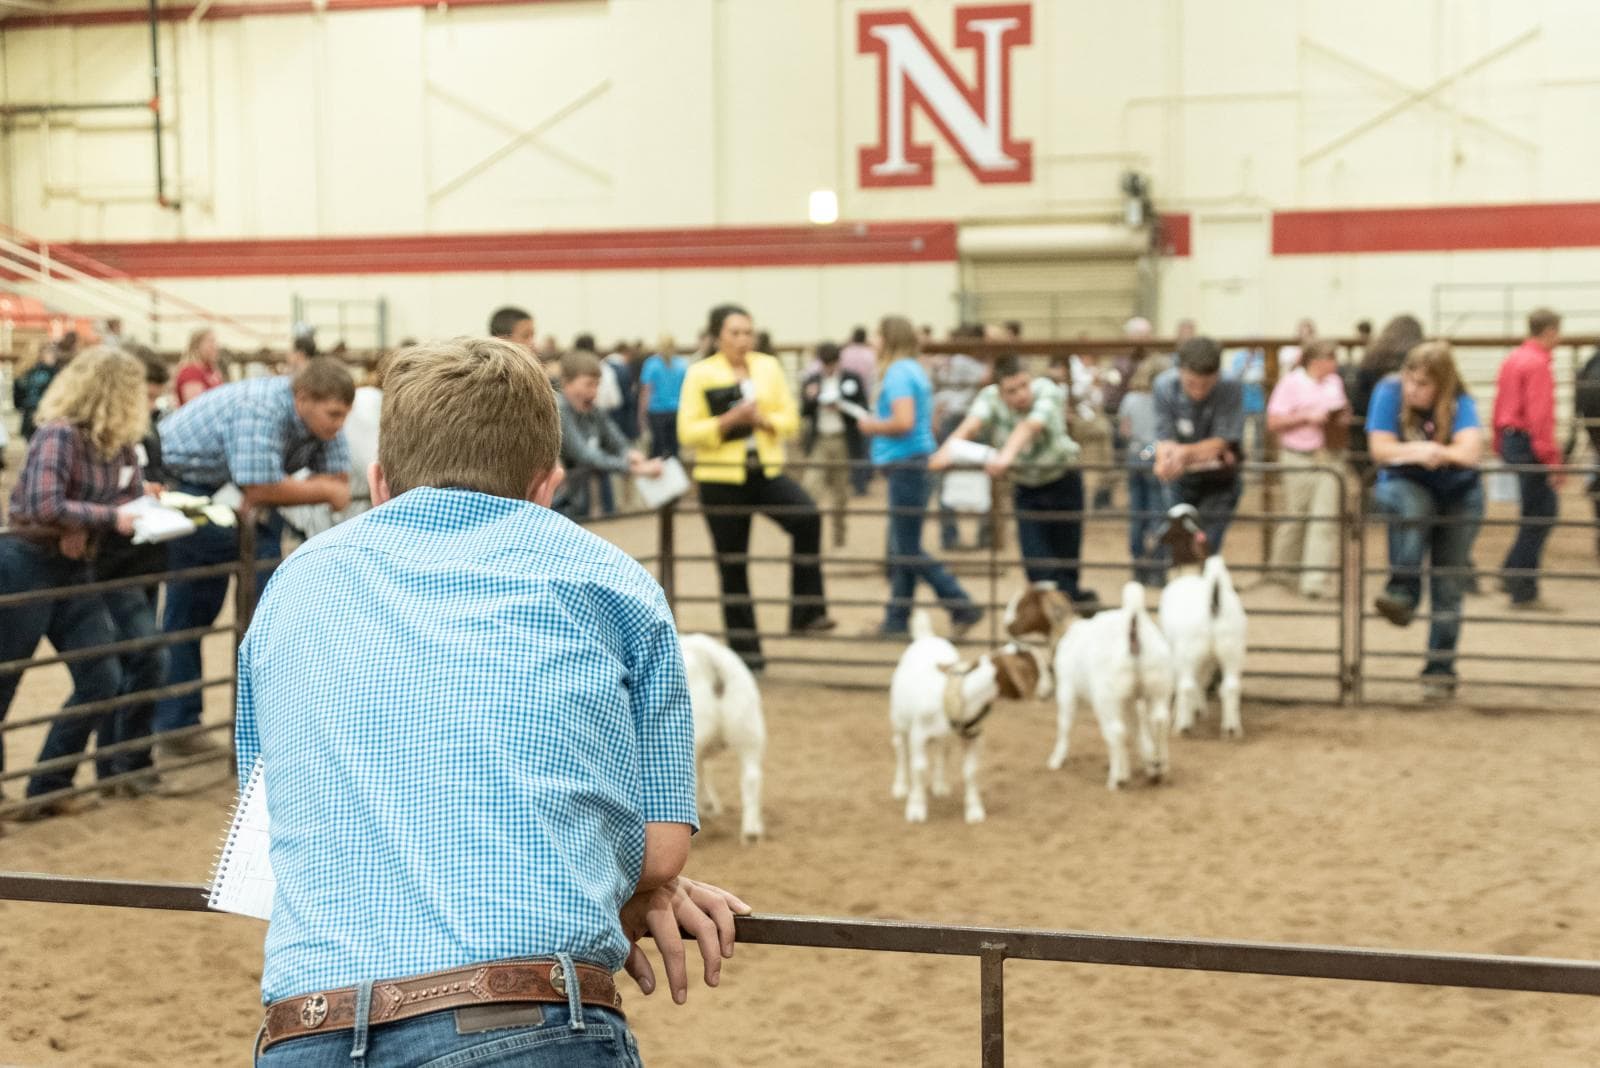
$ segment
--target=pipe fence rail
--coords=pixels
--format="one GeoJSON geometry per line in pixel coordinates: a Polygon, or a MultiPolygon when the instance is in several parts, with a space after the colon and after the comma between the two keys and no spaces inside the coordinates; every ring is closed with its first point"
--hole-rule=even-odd
{"type": "MultiPolygon", "coordinates": [[[[1252,687],[1252,700],[1302,702],[1318,691],[1337,703],[1365,704],[1374,687],[1414,686],[1418,678],[1398,673],[1399,662],[1426,658],[1415,638],[1397,648],[1395,631],[1373,607],[1374,588],[1390,576],[1514,580],[1530,573],[1489,566],[1390,568],[1379,543],[1397,521],[1372,505],[1371,483],[1341,466],[1251,462],[1241,465],[1246,492],[1231,523],[1229,564],[1254,622],[1247,678],[1271,684],[1252,687]],[[1271,564],[1270,545],[1291,523],[1308,530],[1322,523],[1339,528],[1338,547],[1332,567],[1271,564]],[[1334,514],[1308,518],[1272,506],[1286,479],[1335,479],[1339,486],[1334,514]],[[1332,597],[1307,601],[1273,593],[1271,579],[1295,584],[1319,574],[1333,574],[1336,591],[1332,597]],[[1260,539],[1260,564],[1249,560],[1251,538],[1260,539]]],[[[1553,701],[1563,694],[1600,693],[1600,668],[1591,656],[1550,647],[1600,627],[1600,612],[1585,612],[1585,598],[1570,616],[1468,607],[1455,616],[1431,609],[1417,614],[1418,631],[1438,620],[1463,623],[1469,644],[1455,653],[1466,685],[1496,691],[1547,692],[1553,701]],[[1470,643],[1478,626],[1507,628],[1518,640],[1484,648],[1470,643]],[[1493,664],[1510,670],[1482,675],[1493,664]]],[[[635,557],[654,570],[686,629],[721,630],[711,610],[724,604],[715,571],[721,562],[742,563],[754,569],[748,602],[760,617],[793,604],[793,598],[773,581],[772,570],[792,564],[792,554],[756,550],[722,556],[693,542],[705,537],[705,517],[732,514],[809,514],[813,508],[702,507],[690,498],[657,511],[635,510],[585,521],[602,536],[654,515],[635,557]]],[[[1004,643],[1002,613],[1011,595],[1026,585],[1025,567],[1078,570],[1086,585],[1135,573],[1137,567],[1120,534],[1109,559],[1102,543],[1073,557],[1022,558],[1003,535],[1013,520],[1077,523],[1085,538],[1140,518],[1161,521],[1165,510],[1114,508],[1016,512],[1003,486],[995,486],[989,512],[976,517],[990,532],[986,549],[931,554],[968,586],[973,604],[985,610],[984,624],[960,640],[968,648],[1004,643]]],[[[124,656],[231,632],[236,646],[249,622],[261,576],[278,562],[254,560],[254,523],[241,519],[240,559],[207,567],[0,596],[0,609],[19,608],[176,581],[235,577],[234,619],[205,627],[1,662],[0,675],[124,656]]],[[[758,625],[754,637],[772,646],[767,663],[803,671],[804,681],[847,688],[880,688],[900,653],[899,639],[877,640],[868,633],[797,634],[758,625]]],[[[825,604],[857,613],[905,604],[878,587],[895,564],[924,564],[925,558],[858,549],[820,552],[817,561],[835,591],[825,604]]],[[[18,731],[112,715],[131,705],[234,685],[231,659],[218,673],[0,722],[0,744],[18,731]]],[[[0,785],[144,749],[153,743],[224,734],[232,717],[0,771],[0,785]]],[[[150,777],[147,768],[36,796],[0,800],[0,818],[23,814],[71,797],[150,777]]],[[[925,511],[849,501],[845,514],[852,525],[873,524],[874,538],[896,516],[925,511]]],[[[1569,565],[1539,569],[1539,581],[1569,585],[1600,584],[1600,570],[1569,565]]],[[[1562,531],[1594,534],[1596,522],[1586,517],[1545,519],[1555,546],[1562,531]]],[[[1441,521],[1474,523],[1482,530],[1514,530],[1523,524],[1516,514],[1441,521]]],[[[1125,477],[1125,464],[1079,464],[1083,481],[1125,477]]],[[[801,476],[848,464],[796,461],[785,468],[801,476]]],[[[225,746],[215,754],[162,764],[177,769],[226,757],[225,746]]],[[[1099,590],[1106,607],[1116,604],[1115,581],[1099,590]]],[[[1570,475],[1593,475],[1593,468],[1573,465],[1558,470],[1570,475]]],[[[822,524],[834,516],[825,501],[814,509],[822,524]]],[[[1506,476],[1550,469],[1501,467],[1506,476]]],[[[971,523],[971,513],[955,513],[957,523],[971,523]]]]}
{"type": "MultiPolygon", "coordinates": [[[[876,576],[886,580],[894,565],[921,565],[931,555],[961,581],[976,580],[968,589],[973,605],[984,610],[984,622],[956,642],[968,648],[1005,643],[1002,614],[1012,595],[1028,585],[1027,574],[1075,570],[1086,590],[1104,578],[1097,591],[1102,607],[1115,607],[1122,582],[1143,570],[1165,573],[1167,565],[1157,556],[1133,561],[1125,533],[1132,518],[1163,522],[1167,509],[1083,508],[1071,510],[1015,509],[1004,486],[996,485],[989,511],[975,517],[990,533],[985,548],[910,556],[886,551],[822,551],[816,558],[832,590],[842,581],[848,592],[824,598],[827,607],[845,609],[929,606],[950,610],[961,602],[904,600],[862,584],[876,576]],[[1115,528],[1119,549],[1112,559],[1084,547],[1076,557],[1034,556],[1025,560],[1003,536],[1005,525],[1016,520],[1078,524],[1086,541],[1095,532],[1115,528]]],[[[1268,603],[1251,606],[1252,619],[1286,622],[1271,638],[1251,644],[1258,661],[1249,674],[1257,679],[1322,680],[1332,701],[1344,701],[1349,694],[1348,572],[1341,559],[1344,531],[1351,522],[1343,468],[1249,462],[1241,468],[1247,486],[1270,478],[1331,479],[1339,485],[1333,513],[1312,517],[1245,504],[1234,513],[1228,544],[1257,535],[1262,541],[1261,563],[1229,560],[1236,582],[1253,591],[1278,574],[1295,584],[1308,576],[1331,576],[1333,589],[1329,598],[1292,604],[1268,603]],[[1272,564],[1266,554],[1275,530],[1290,527],[1332,526],[1336,556],[1332,565],[1272,564]]],[[[768,570],[795,562],[795,555],[757,550],[736,554],[685,548],[686,534],[706,531],[707,518],[765,515],[774,519],[816,514],[824,526],[835,514],[826,503],[772,507],[736,505],[705,506],[687,498],[662,510],[658,528],[657,574],[686,629],[719,629],[696,610],[724,604],[715,572],[721,562],[768,570]],[[682,570],[697,569],[694,593],[686,593],[682,570]]],[[[888,636],[879,641],[872,633],[798,634],[758,626],[754,638],[778,644],[784,651],[762,657],[767,664],[809,668],[880,669],[882,682],[900,654],[904,639],[888,636]],[[839,657],[826,648],[835,643],[858,645],[860,656],[839,657]]],[[[895,516],[925,516],[925,522],[938,522],[934,507],[899,507],[850,501],[846,514],[850,526],[870,525],[874,542],[895,516]]],[[[750,595],[735,600],[768,610],[806,602],[753,572],[750,595]]],[[[1127,464],[1077,464],[1088,502],[1090,480],[1104,475],[1126,480],[1127,464]]],[[[802,461],[785,465],[792,474],[832,471],[849,463],[802,461]]],[[[811,675],[806,681],[854,685],[862,683],[811,675]]],[[[959,523],[971,522],[973,513],[957,513],[959,523]]]]}
{"type": "MultiPolygon", "coordinates": [[[[1600,962],[1560,959],[1209,939],[1169,938],[1089,932],[981,927],[842,918],[750,915],[736,918],[736,940],[746,945],[974,957],[979,958],[980,1062],[985,1068],[1002,1068],[1005,1062],[1005,1012],[1004,963],[1009,960],[1049,962],[1543,993],[1600,996],[1600,962]]],[[[206,887],[200,885],[83,878],[20,872],[0,872],[0,900],[188,912],[209,912],[206,887]]]]}
{"type": "MultiPolygon", "coordinates": [[[[25,817],[72,798],[111,791],[118,786],[148,784],[161,772],[175,772],[230,759],[232,717],[107,743],[103,739],[114,734],[113,717],[161,700],[195,694],[235,685],[234,658],[230,654],[223,671],[207,676],[202,655],[200,678],[122,691],[109,698],[67,704],[53,712],[0,717],[0,747],[9,736],[29,729],[92,721],[93,748],[85,741],[83,750],[0,770],[0,790],[7,784],[54,773],[73,772],[84,764],[96,764],[93,781],[15,798],[0,797],[0,819],[25,817]],[[223,734],[223,739],[211,751],[162,760],[159,769],[151,765],[121,772],[101,765],[109,757],[146,754],[156,745],[189,741],[223,734]]],[[[261,573],[277,566],[278,559],[256,560],[254,515],[237,513],[240,549],[239,558],[227,562],[0,596],[0,610],[27,608],[204,579],[234,579],[233,618],[207,625],[63,651],[0,662],[0,675],[23,675],[31,668],[78,665],[158,650],[223,634],[232,635],[234,655],[248,625],[261,573]]]]}

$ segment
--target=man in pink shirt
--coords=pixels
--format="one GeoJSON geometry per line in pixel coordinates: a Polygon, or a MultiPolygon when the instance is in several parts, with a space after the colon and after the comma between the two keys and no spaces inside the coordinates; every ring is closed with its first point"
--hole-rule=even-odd
{"type": "Polygon", "coordinates": [[[1337,348],[1332,341],[1314,341],[1306,346],[1298,365],[1277,383],[1266,408],[1268,430],[1279,437],[1280,463],[1290,470],[1282,475],[1283,513],[1306,516],[1305,521],[1291,520],[1278,523],[1273,537],[1268,579],[1293,587],[1297,571],[1300,594],[1312,599],[1336,595],[1339,551],[1338,511],[1342,480],[1327,472],[1291,470],[1332,465],[1338,460],[1328,449],[1327,433],[1330,423],[1348,419],[1348,404],[1337,366],[1337,348]]]}
{"type": "Polygon", "coordinates": [[[1538,575],[1543,546],[1559,510],[1557,497],[1564,475],[1540,468],[1559,466],[1563,459],[1555,437],[1555,401],[1552,365],[1554,347],[1559,343],[1561,320],[1555,312],[1542,307],[1529,314],[1527,340],[1507,357],[1499,370],[1493,416],[1496,451],[1505,463],[1525,467],[1518,475],[1521,501],[1521,525],[1503,564],[1505,590],[1510,596],[1512,609],[1554,610],[1539,598],[1538,575]]]}

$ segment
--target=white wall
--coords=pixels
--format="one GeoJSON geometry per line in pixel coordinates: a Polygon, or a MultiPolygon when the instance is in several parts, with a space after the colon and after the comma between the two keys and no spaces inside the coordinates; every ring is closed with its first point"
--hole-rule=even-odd
{"type": "MultiPolygon", "coordinates": [[[[1294,257],[1270,256],[1271,212],[1292,208],[1591,200],[1600,142],[1588,135],[1600,95],[1592,57],[1600,6],[1587,0],[1403,2],[1388,0],[1033,0],[1033,44],[1015,53],[1012,129],[1034,143],[1035,179],[1027,185],[980,185],[937,137],[937,183],[924,189],[860,189],[855,154],[876,138],[876,61],[855,49],[858,12],[909,7],[966,78],[973,56],[952,46],[953,0],[573,0],[508,7],[411,9],[212,21],[162,28],[171,121],[168,167],[185,207],[174,213],[153,206],[151,139],[134,112],[59,117],[46,137],[34,121],[20,120],[10,136],[9,175],[0,202],[15,227],[55,239],[91,241],[801,224],[810,189],[837,188],[844,219],[1051,219],[1117,212],[1117,175],[1130,166],[1151,175],[1159,208],[1193,214],[1194,257],[1162,266],[1162,322],[1194,314],[1212,331],[1285,330],[1304,313],[1335,329],[1409,308],[1429,319],[1435,283],[1593,281],[1600,297],[1600,254],[1586,250],[1294,257]]],[[[470,329],[501,298],[537,305],[550,329],[644,334],[691,328],[712,298],[741,297],[782,337],[832,333],[891,308],[942,324],[953,314],[954,265],[874,267],[307,278],[168,284],[226,311],[284,314],[290,293],[389,295],[404,334],[470,329]]],[[[135,24],[5,31],[0,91],[5,101],[139,99],[148,93],[146,28],[135,24]]]]}

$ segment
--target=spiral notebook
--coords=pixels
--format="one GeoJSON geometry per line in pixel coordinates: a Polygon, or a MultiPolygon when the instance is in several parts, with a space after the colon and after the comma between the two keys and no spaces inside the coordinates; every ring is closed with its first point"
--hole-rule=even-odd
{"type": "Polygon", "coordinates": [[[270,920],[275,887],[269,852],[269,820],[262,764],[258,758],[237,802],[229,828],[222,844],[210,884],[209,906],[213,909],[270,920]]]}

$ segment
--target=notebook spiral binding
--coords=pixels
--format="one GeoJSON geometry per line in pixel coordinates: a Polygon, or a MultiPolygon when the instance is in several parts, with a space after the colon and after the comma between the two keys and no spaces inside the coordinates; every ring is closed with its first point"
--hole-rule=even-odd
{"type": "Polygon", "coordinates": [[[208,881],[208,907],[217,908],[219,892],[234,850],[238,828],[237,823],[240,813],[244,811],[253,792],[262,786],[262,768],[259,761],[253,768],[243,791],[238,794],[228,810],[227,828],[215,851],[208,881]]]}

